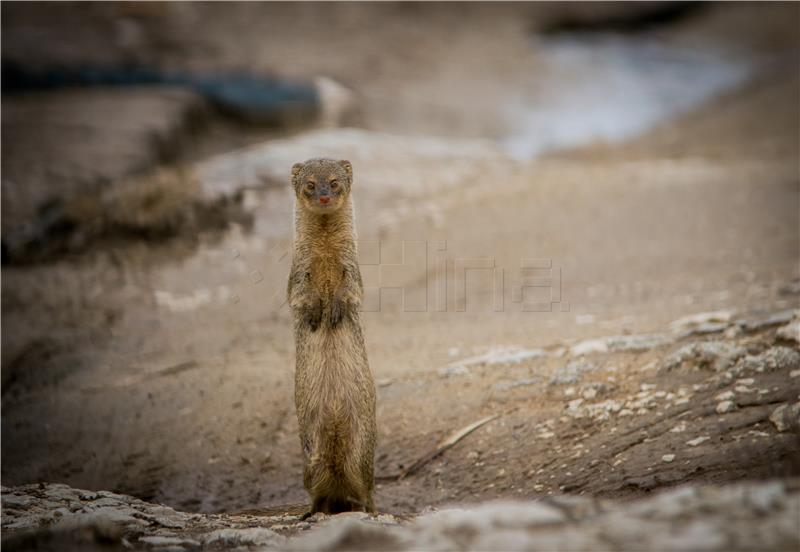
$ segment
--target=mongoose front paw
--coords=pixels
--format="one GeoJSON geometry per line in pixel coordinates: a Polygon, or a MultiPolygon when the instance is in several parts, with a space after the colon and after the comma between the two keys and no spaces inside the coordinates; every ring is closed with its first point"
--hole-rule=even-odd
{"type": "Polygon", "coordinates": [[[334,328],[348,315],[350,310],[355,307],[353,305],[343,300],[337,299],[332,302],[331,305],[329,315],[329,320],[331,328],[334,328]]]}
{"type": "Polygon", "coordinates": [[[321,300],[314,304],[302,307],[302,313],[304,322],[309,326],[312,332],[317,330],[322,320],[323,312],[323,306],[321,300]]]}

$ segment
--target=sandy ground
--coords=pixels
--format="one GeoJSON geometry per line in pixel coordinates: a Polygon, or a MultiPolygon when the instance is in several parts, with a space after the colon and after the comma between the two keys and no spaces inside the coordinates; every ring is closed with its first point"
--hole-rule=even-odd
{"type": "MultiPolygon", "coordinates": [[[[781,431],[769,419],[776,407],[798,401],[798,343],[789,324],[800,304],[797,68],[766,73],[737,90],[623,144],[596,144],[523,162],[482,139],[402,137],[375,131],[336,129],[308,133],[203,160],[189,167],[204,194],[232,178],[267,182],[242,197],[252,223],[161,242],[128,239],[104,243],[88,253],[37,264],[3,266],[2,478],[5,486],[45,481],[89,489],[109,489],[193,512],[228,512],[306,502],[293,399],[293,347],[283,293],[288,266],[284,254],[291,235],[291,197],[279,180],[291,164],[318,151],[349,158],[356,169],[355,195],[368,305],[363,317],[370,361],[378,386],[377,506],[385,512],[408,513],[443,504],[568,493],[630,498],[684,482],[720,482],[787,477],[800,475],[800,440],[795,429],[781,431]],[[401,481],[397,476],[454,431],[487,416],[497,417],[401,481]],[[526,291],[525,302],[546,303],[549,312],[522,311],[520,259],[547,261],[535,276],[551,278],[545,287],[526,291]],[[709,333],[680,334],[690,326],[672,324],[684,316],[723,310],[709,333]],[[487,263],[504,272],[501,306],[489,271],[472,270],[464,283],[456,267],[487,263]],[[707,341],[712,353],[686,349],[685,362],[669,362],[680,348],[707,341]],[[730,411],[716,411],[725,399],[734,403],[730,411]],[[586,344],[585,339],[622,337],[586,344]]],[[[397,124],[371,119],[373,127],[399,132],[397,124]]]]}

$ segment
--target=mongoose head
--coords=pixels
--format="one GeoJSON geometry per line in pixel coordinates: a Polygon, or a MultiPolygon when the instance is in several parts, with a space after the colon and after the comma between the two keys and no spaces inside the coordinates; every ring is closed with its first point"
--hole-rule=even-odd
{"type": "Polygon", "coordinates": [[[336,211],[344,205],[350,193],[353,173],[351,162],[344,160],[336,160],[324,158],[314,158],[301,163],[296,163],[292,168],[292,182],[297,199],[298,205],[307,210],[319,214],[328,214],[336,211]]]}

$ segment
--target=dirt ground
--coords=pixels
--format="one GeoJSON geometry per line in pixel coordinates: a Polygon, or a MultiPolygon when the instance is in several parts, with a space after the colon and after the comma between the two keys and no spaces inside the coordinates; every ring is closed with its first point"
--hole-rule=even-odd
{"type": "MultiPolygon", "coordinates": [[[[780,63],[726,94],[622,143],[595,143],[523,161],[474,136],[492,134],[491,116],[473,118],[449,138],[427,137],[446,122],[428,121],[428,126],[403,117],[406,109],[425,119],[412,101],[381,119],[366,109],[369,130],[331,129],[281,137],[242,151],[220,153],[187,166],[202,188],[219,184],[231,165],[235,178],[287,174],[291,162],[319,152],[350,158],[356,170],[355,198],[368,304],[363,317],[369,359],[378,387],[377,506],[394,514],[417,513],[431,506],[568,493],[628,499],[684,483],[721,483],[800,476],[800,431],[789,415],[784,427],[770,418],[777,407],[796,403],[800,389],[800,356],[796,323],[800,300],[799,74],[780,63]],[[490,415],[493,419],[406,477],[398,477],[451,433],[490,415]],[[525,292],[525,301],[545,304],[537,313],[522,310],[520,260],[546,260],[535,276],[546,282],[525,292]],[[461,280],[460,266],[479,266],[486,261],[504,272],[501,307],[493,290],[497,274],[476,268],[461,280]],[[403,131],[401,121],[417,130],[416,135],[384,134],[403,131]],[[695,322],[680,319],[701,313],[715,313],[695,322]]],[[[44,481],[118,492],[192,512],[232,512],[306,503],[293,399],[293,346],[283,294],[288,267],[284,254],[291,235],[291,196],[272,180],[243,194],[251,222],[198,230],[190,239],[119,239],[46,262],[5,265],[2,272],[2,478],[4,487],[44,481]]],[[[423,97],[462,82],[462,75],[424,79],[419,68],[419,83],[406,89],[423,97]]],[[[332,72],[357,89],[368,59],[358,58],[332,72]]],[[[742,41],[755,51],[785,50],[778,32],[769,42],[758,31],[742,41]]],[[[511,31],[496,47],[505,59],[525,43],[511,31]]],[[[382,96],[402,75],[388,71],[372,85],[382,96]]],[[[298,67],[313,74],[314,49],[298,54],[298,67]]],[[[415,35],[399,18],[385,24],[405,39],[415,35]]],[[[512,73],[535,63],[532,58],[497,70],[512,73]]],[[[257,61],[271,68],[278,52],[257,61]]],[[[511,25],[512,17],[497,17],[492,25],[511,25]]],[[[445,64],[455,50],[446,49],[438,61],[445,64]]],[[[463,109],[481,109],[467,100],[463,109]]]]}

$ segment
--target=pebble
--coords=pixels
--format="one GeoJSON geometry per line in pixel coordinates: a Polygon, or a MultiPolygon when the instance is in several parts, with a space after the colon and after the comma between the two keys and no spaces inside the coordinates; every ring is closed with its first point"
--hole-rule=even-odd
{"type": "Polygon", "coordinates": [[[715,410],[718,414],[722,414],[730,412],[736,409],[736,404],[729,400],[725,400],[718,403],[715,410]]]}
{"type": "Polygon", "coordinates": [[[701,444],[706,441],[710,440],[710,437],[706,436],[701,436],[686,442],[688,443],[685,443],[690,446],[697,446],[701,444]]]}
{"type": "Polygon", "coordinates": [[[674,461],[675,457],[675,455],[673,454],[666,454],[662,456],[662,461],[666,463],[670,463],[674,461]]]}
{"type": "Polygon", "coordinates": [[[735,397],[735,393],[732,391],[728,390],[728,391],[723,392],[716,395],[715,399],[719,401],[727,401],[731,400],[735,397]]]}
{"type": "Polygon", "coordinates": [[[769,418],[779,433],[787,430],[793,425],[800,425],[800,402],[791,405],[787,404],[783,404],[777,407],[772,413],[769,418]]]}
{"type": "Polygon", "coordinates": [[[797,320],[781,328],[777,332],[777,336],[781,338],[789,341],[800,342],[800,320],[797,320]]]}

